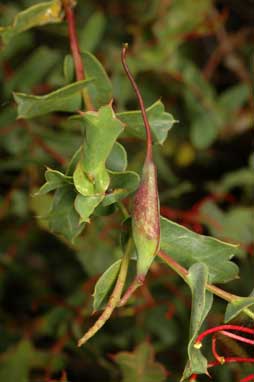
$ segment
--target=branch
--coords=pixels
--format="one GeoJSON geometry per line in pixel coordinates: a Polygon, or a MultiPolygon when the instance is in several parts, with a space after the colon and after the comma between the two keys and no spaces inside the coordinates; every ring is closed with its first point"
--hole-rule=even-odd
{"type": "Polygon", "coordinates": [[[132,240],[129,240],[122,260],[120,269],[116,283],[113,291],[110,297],[106,307],[101,315],[94,324],[84,335],[78,342],[79,347],[89,340],[91,337],[95,335],[97,331],[101,329],[101,328],[111,316],[120,299],[125,283],[128,269],[130,254],[132,247],[132,240]]]}
{"type": "MultiPolygon", "coordinates": [[[[157,255],[159,257],[171,268],[186,282],[187,282],[188,271],[187,269],[183,267],[172,258],[161,250],[157,255]]],[[[218,287],[207,283],[206,285],[206,289],[215,295],[226,301],[230,303],[231,302],[235,301],[239,296],[229,293],[218,287]]],[[[253,320],[254,320],[254,313],[249,309],[244,307],[243,312],[253,320]]]]}
{"type": "MultiPolygon", "coordinates": [[[[73,10],[74,2],[73,0],[62,0],[62,2],[64,9],[68,26],[68,30],[71,50],[75,67],[76,77],[78,81],[85,79],[85,74],[81,55],[78,40],[76,29],[76,25],[75,18],[73,10]]],[[[82,93],[83,98],[86,108],[91,111],[95,110],[88,92],[84,89],[82,93]]]]}

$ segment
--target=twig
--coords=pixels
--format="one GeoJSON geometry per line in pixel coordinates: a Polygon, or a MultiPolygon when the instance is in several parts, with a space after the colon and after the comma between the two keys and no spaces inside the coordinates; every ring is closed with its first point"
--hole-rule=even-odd
{"type": "MultiPolygon", "coordinates": [[[[184,281],[187,282],[188,271],[187,269],[183,267],[167,254],[162,251],[158,251],[160,252],[156,255],[159,257],[168,265],[174,270],[175,270],[178,275],[183,278],[184,281]]],[[[229,302],[232,302],[239,298],[238,296],[225,291],[218,287],[207,283],[206,285],[206,289],[212,293],[216,295],[222,299],[229,302]]],[[[243,312],[254,321],[254,313],[249,309],[244,307],[243,312]]]]}
{"type": "MultiPolygon", "coordinates": [[[[62,0],[68,26],[69,37],[71,50],[75,67],[76,77],[78,81],[85,79],[85,73],[81,56],[76,29],[76,25],[74,13],[72,7],[73,9],[74,4],[73,0],[62,0]]],[[[82,92],[83,97],[86,108],[91,111],[95,110],[91,99],[87,91],[85,88],[82,92]]]]}
{"type": "Polygon", "coordinates": [[[99,329],[105,324],[112,314],[119,301],[125,284],[128,268],[129,263],[130,253],[132,249],[132,240],[129,240],[127,245],[126,250],[123,256],[119,273],[114,289],[110,297],[105,309],[101,315],[94,324],[85,334],[78,342],[79,347],[89,340],[93,336],[94,336],[99,329]]]}

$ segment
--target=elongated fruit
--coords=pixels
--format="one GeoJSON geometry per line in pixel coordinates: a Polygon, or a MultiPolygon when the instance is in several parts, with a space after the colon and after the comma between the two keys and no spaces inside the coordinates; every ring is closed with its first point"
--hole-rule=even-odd
{"type": "Polygon", "coordinates": [[[157,187],[157,172],[153,161],[146,158],[143,168],[141,182],[139,187],[134,197],[132,219],[132,226],[133,236],[138,255],[137,264],[137,274],[140,275],[145,276],[159,248],[160,235],[159,212],[159,203],[157,187]]]}
{"type": "Polygon", "coordinates": [[[136,93],[140,106],[146,132],[146,156],[142,171],[141,183],[134,197],[132,217],[132,227],[133,237],[137,252],[137,274],[136,283],[142,283],[147,272],[159,249],[160,237],[160,224],[159,203],[157,181],[157,173],[152,156],[152,139],[151,130],[147,116],[143,100],[139,90],[129,69],[126,63],[126,55],[127,45],[125,44],[122,51],[122,63],[126,73],[136,93]]]}

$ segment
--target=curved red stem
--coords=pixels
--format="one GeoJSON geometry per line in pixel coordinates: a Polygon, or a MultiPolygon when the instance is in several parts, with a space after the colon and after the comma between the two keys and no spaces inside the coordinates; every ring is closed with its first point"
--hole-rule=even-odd
{"type": "Polygon", "coordinates": [[[126,62],[126,59],[128,44],[124,44],[122,49],[121,58],[122,64],[127,76],[128,77],[135,92],[137,96],[141,111],[146,131],[146,139],[147,151],[146,156],[147,160],[151,160],[152,158],[152,138],[151,129],[147,116],[145,108],[143,99],[138,87],[132,75],[126,62]]]}
{"type": "Polygon", "coordinates": [[[254,374],[250,374],[252,375],[249,375],[246,377],[240,380],[240,382],[245,382],[254,381],[254,374]]]}
{"type": "Polygon", "coordinates": [[[226,325],[222,325],[211,328],[205,331],[198,336],[195,342],[195,344],[200,344],[204,338],[208,335],[216,332],[220,332],[224,330],[229,330],[238,331],[254,335],[254,329],[249,328],[237,325],[236,325],[224,324],[226,325]]]}

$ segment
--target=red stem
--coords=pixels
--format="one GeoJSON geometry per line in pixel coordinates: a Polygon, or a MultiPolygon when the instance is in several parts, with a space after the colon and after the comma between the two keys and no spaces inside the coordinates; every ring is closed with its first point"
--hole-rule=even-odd
{"type": "Polygon", "coordinates": [[[202,340],[208,335],[216,332],[220,332],[224,330],[230,330],[244,332],[242,333],[254,334],[254,329],[249,328],[236,325],[225,324],[227,325],[222,325],[211,328],[205,331],[198,336],[195,342],[196,345],[201,344],[202,340]]]}
{"type": "Polygon", "coordinates": [[[193,381],[197,381],[198,374],[192,374],[189,380],[190,382],[193,381]]]}
{"type": "MultiPolygon", "coordinates": [[[[224,364],[227,363],[254,363],[254,358],[240,357],[225,357],[224,360],[224,364]]],[[[217,361],[213,361],[208,364],[208,368],[211,368],[215,366],[221,365],[221,362],[217,361]]]]}
{"type": "MultiPolygon", "coordinates": [[[[72,4],[71,0],[62,0],[65,12],[68,28],[69,37],[71,50],[75,67],[76,77],[77,81],[83,80],[86,78],[79,46],[77,33],[76,30],[76,25],[74,13],[72,8],[72,4]]],[[[85,91],[84,94],[84,99],[86,106],[88,110],[94,110],[94,109],[93,105],[89,96],[85,91]]]]}
{"type": "Polygon", "coordinates": [[[141,111],[146,131],[146,143],[147,147],[146,158],[149,161],[153,160],[152,159],[152,139],[151,128],[147,117],[146,110],[145,108],[143,99],[138,87],[132,75],[126,62],[126,56],[127,52],[128,44],[124,44],[122,49],[121,58],[122,64],[125,71],[137,96],[141,111]]]}
{"type": "Polygon", "coordinates": [[[221,331],[220,333],[226,336],[236,340],[242,342],[252,345],[254,345],[254,340],[249,339],[226,331],[221,331]]]}
{"type": "Polygon", "coordinates": [[[252,374],[240,380],[240,382],[245,382],[254,381],[254,374],[252,374]]]}
{"type": "Polygon", "coordinates": [[[224,357],[219,355],[216,348],[216,342],[217,340],[215,336],[213,336],[212,339],[212,352],[214,356],[215,359],[222,364],[226,361],[224,361],[225,359],[224,357]]]}
{"type": "Polygon", "coordinates": [[[159,257],[167,263],[170,267],[176,271],[181,275],[186,278],[188,276],[188,272],[186,268],[183,267],[178,263],[171,257],[167,255],[167,254],[160,250],[157,255],[159,257]]]}
{"type": "Polygon", "coordinates": [[[76,25],[75,18],[73,10],[69,4],[68,5],[68,1],[63,1],[68,27],[69,37],[70,41],[70,45],[74,62],[75,66],[76,76],[77,80],[83,80],[85,79],[85,75],[84,71],[83,64],[80,52],[76,30],[76,25]]]}

